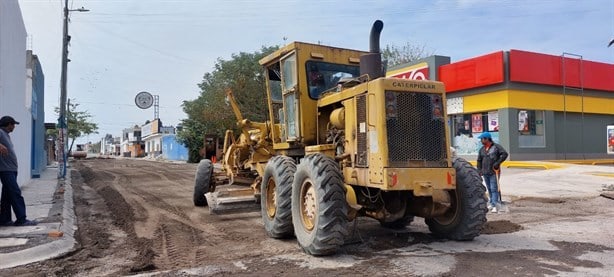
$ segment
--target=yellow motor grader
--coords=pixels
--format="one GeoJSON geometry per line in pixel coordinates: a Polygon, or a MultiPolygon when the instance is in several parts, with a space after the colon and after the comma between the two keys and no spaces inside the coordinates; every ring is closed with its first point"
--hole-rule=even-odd
{"type": "Polygon", "coordinates": [[[371,30],[369,52],[298,42],[291,43],[260,60],[265,72],[269,118],[268,122],[256,123],[242,117],[229,91],[229,97],[242,131],[236,140],[230,130],[226,135],[221,173],[215,174],[210,160],[201,161],[196,174],[194,200],[202,205],[208,203],[213,212],[244,203],[259,205],[266,233],[273,238],[296,237],[301,248],[310,255],[327,255],[335,253],[348,238],[350,225],[358,216],[372,217],[388,228],[405,228],[416,216],[423,217],[433,235],[454,240],[470,240],[477,236],[486,220],[485,188],[477,171],[467,161],[452,156],[450,149],[450,136],[446,121],[446,97],[443,83],[435,81],[419,81],[384,77],[379,41],[383,23],[377,20],[371,30]]]}

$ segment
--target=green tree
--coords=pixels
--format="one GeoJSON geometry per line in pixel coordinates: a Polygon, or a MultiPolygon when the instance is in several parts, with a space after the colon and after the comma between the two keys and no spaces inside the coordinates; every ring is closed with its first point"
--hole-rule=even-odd
{"type": "Polygon", "coordinates": [[[101,149],[101,143],[99,140],[98,142],[91,144],[90,149],[89,148],[90,153],[100,153],[101,149]]]}
{"type": "Polygon", "coordinates": [[[257,61],[278,49],[278,46],[267,47],[263,46],[260,50],[253,53],[241,52],[237,54],[232,54],[230,61],[218,58],[214,66],[214,70],[204,74],[202,82],[198,84],[201,91],[199,97],[193,100],[183,102],[182,107],[188,118],[181,121],[182,128],[178,133],[179,140],[189,149],[189,162],[197,162],[201,159],[199,151],[203,146],[204,134],[223,136],[226,129],[236,129],[236,118],[226,99],[226,90],[231,89],[244,117],[254,121],[266,121],[268,111],[266,103],[265,90],[265,81],[262,68],[257,61]]]}
{"type": "MultiPolygon", "coordinates": [[[[74,144],[76,138],[92,134],[97,134],[98,124],[90,122],[91,116],[88,111],[78,111],[79,104],[73,99],[69,99],[68,103],[68,107],[66,115],[68,128],[68,137],[71,141],[68,151],[70,153],[74,144]]],[[[59,107],[54,107],[55,113],[59,115],[59,107]]]]}
{"type": "Polygon", "coordinates": [[[387,60],[387,65],[389,68],[395,66],[411,62],[433,55],[433,53],[426,50],[424,45],[419,46],[408,42],[404,45],[399,47],[395,45],[387,45],[382,51],[382,56],[384,60],[387,60]]]}

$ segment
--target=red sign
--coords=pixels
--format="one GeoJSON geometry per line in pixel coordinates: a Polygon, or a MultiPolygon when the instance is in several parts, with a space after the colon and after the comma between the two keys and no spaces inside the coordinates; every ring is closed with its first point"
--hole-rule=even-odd
{"type": "Polygon", "coordinates": [[[475,133],[479,133],[483,132],[482,118],[482,114],[472,114],[472,132],[475,133]]]}
{"type": "Polygon", "coordinates": [[[516,50],[510,50],[509,61],[510,81],[561,86],[581,87],[587,89],[592,89],[610,91],[614,91],[614,64],[603,63],[579,59],[575,57],[566,57],[516,50]]]}
{"type": "Polygon", "coordinates": [[[398,72],[393,72],[387,77],[392,77],[405,79],[416,80],[429,80],[429,68],[427,63],[420,63],[410,67],[401,69],[402,70],[395,70],[398,72]]]}
{"type": "Polygon", "coordinates": [[[444,82],[448,93],[463,90],[497,84],[504,82],[504,56],[502,51],[489,54],[441,66],[439,68],[439,81],[444,82]]]}

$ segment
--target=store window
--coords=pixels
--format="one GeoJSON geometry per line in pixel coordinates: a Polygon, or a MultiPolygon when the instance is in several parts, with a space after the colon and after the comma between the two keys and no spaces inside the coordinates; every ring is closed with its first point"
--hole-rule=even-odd
{"type": "Polygon", "coordinates": [[[457,154],[464,155],[473,155],[478,153],[478,151],[482,145],[477,137],[482,133],[487,131],[491,133],[494,142],[498,142],[499,140],[498,132],[499,128],[498,117],[498,111],[489,111],[489,112],[455,115],[452,116],[452,130],[454,137],[452,145],[455,149],[457,154]]]}
{"type": "Polygon", "coordinates": [[[538,148],[545,147],[545,137],[544,133],[545,129],[544,114],[544,110],[518,110],[518,121],[519,143],[519,147],[526,148],[538,148]]]}

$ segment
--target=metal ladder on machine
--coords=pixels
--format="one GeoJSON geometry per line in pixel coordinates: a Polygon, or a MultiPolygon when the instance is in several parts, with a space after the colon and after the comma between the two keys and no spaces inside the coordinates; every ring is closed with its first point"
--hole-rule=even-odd
{"type": "MultiPolygon", "coordinates": [[[[561,80],[563,88],[563,130],[566,134],[567,130],[567,95],[571,92],[575,92],[579,94],[581,99],[581,133],[580,140],[582,156],[582,159],[586,159],[585,155],[584,144],[584,90],[583,86],[584,82],[583,65],[583,59],[582,55],[575,54],[571,53],[563,52],[561,56],[561,80]],[[567,76],[571,73],[566,70],[566,62],[569,63],[569,59],[574,59],[578,60],[579,64],[578,69],[579,82],[578,86],[571,85],[567,83],[567,76]]],[[[567,160],[568,146],[568,141],[565,134],[564,138],[564,160],[567,160]]]]}

